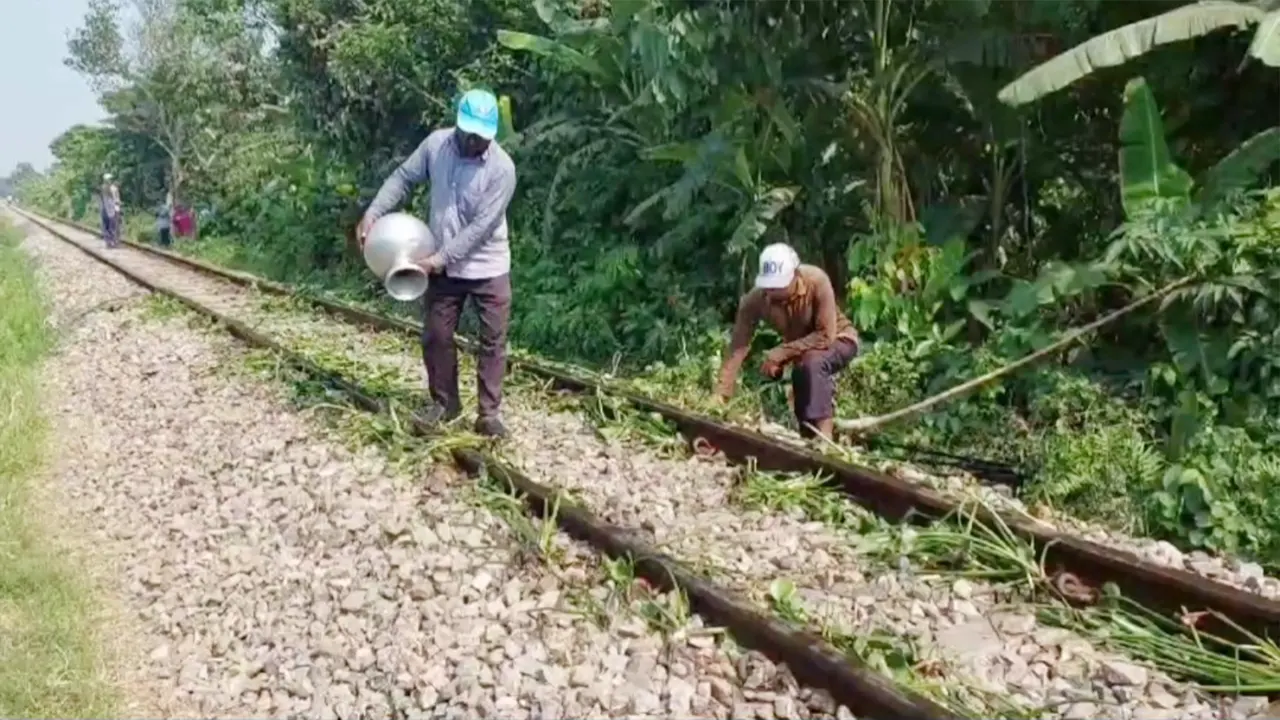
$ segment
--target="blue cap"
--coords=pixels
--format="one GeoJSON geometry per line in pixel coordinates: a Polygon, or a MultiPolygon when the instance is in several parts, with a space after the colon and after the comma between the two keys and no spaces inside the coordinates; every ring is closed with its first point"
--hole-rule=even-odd
{"type": "Polygon", "coordinates": [[[499,110],[497,100],[491,92],[477,89],[468,91],[463,97],[459,105],[456,121],[456,127],[461,130],[491,140],[496,136],[499,126],[499,110]]]}

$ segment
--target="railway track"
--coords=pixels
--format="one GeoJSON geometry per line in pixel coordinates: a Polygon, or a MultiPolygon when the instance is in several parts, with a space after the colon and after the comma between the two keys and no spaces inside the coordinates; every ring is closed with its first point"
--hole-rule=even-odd
{"type": "MultiPolygon", "coordinates": [[[[695,612],[730,632],[737,641],[786,666],[800,682],[828,691],[833,699],[862,718],[916,717],[942,720],[960,717],[925,697],[896,685],[880,673],[857,662],[814,635],[796,630],[754,609],[669,556],[636,539],[637,533],[603,522],[586,509],[566,501],[558,490],[537,482],[511,464],[481,450],[465,447],[451,451],[455,462],[468,473],[486,475],[510,486],[524,501],[532,514],[554,520],[563,531],[613,558],[634,563],[634,572],[656,588],[681,590],[695,612]]],[[[215,292],[206,287],[177,289],[174,276],[158,280],[156,273],[128,265],[53,228],[49,220],[18,213],[144,288],[169,298],[214,321],[247,345],[272,351],[310,375],[340,389],[352,402],[371,412],[386,412],[388,403],[360,386],[355,380],[323,368],[267,334],[231,314],[247,314],[255,301],[242,292],[233,293],[215,308],[215,292]]],[[[431,434],[427,428],[416,427],[418,434],[431,434]]]]}
{"type": "MultiPolygon", "coordinates": [[[[947,717],[947,711],[910,693],[889,686],[876,673],[844,663],[839,652],[812,637],[797,634],[745,603],[737,601],[650,546],[635,542],[636,533],[620,531],[580,508],[563,505],[555,517],[564,529],[613,555],[641,558],[638,569],[658,586],[680,585],[702,612],[786,664],[809,683],[832,690],[836,697],[864,717],[884,717],[908,711],[927,717],[947,717]]],[[[1156,567],[1105,547],[1064,536],[1024,519],[1013,519],[1008,526],[1046,551],[1054,579],[1068,575],[1096,585],[1108,582],[1118,584],[1127,596],[1151,599],[1152,593],[1132,591],[1146,583],[1154,585],[1157,602],[1145,602],[1175,616],[1186,610],[1213,609],[1249,629],[1273,630],[1278,616],[1275,603],[1183,572],[1156,567]]],[[[260,288],[275,295],[289,295],[288,288],[144,247],[116,253],[97,252],[44,219],[31,218],[47,230],[147,286],[216,319],[248,343],[276,350],[337,386],[368,410],[385,412],[388,403],[349,377],[341,377],[292,350],[291,343],[240,319],[253,313],[251,300],[225,301],[214,310],[214,291],[210,282],[260,288]],[[154,277],[167,274],[173,283],[178,266],[187,271],[189,284],[192,270],[204,276],[204,292],[180,293],[154,277]]],[[[708,440],[734,460],[756,460],[761,468],[833,477],[859,503],[892,520],[920,514],[933,519],[955,511],[944,497],[904,482],[735,427],[730,427],[633,394],[606,389],[647,412],[658,413],[675,423],[689,437],[708,440]]],[[[643,506],[626,506],[626,495],[613,495],[590,482],[569,480],[568,486],[588,499],[587,505],[627,518],[663,540],[664,549],[678,547],[683,558],[703,549],[713,561],[750,533],[742,529],[718,539],[679,540],[679,517],[664,517],[643,506]]],[[[558,494],[512,465],[468,448],[454,453],[460,465],[475,473],[485,468],[526,495],[533,511],[547,514],[558,494]]],[[[331,302],[308,299],[341,318],[388,334],[417,333],[413,325],[331,302]]],[[[782,574],[766,574],[739,579],[738,596],[763,583],[769,586],[775,607],[791,602],[787,584],[815,592],[821,584],[813,574],[793,582],[782,574]]],[[[524,369],[559,386],[578,391],[597,391],[589,382],[557,370],[526,362],[524,369]]],[[[982,615],[985,609],[971,601],[975,588],[941,587],[954,613],[982,615]]],[[[681,508],[695,507],[700,514],[714,513],[722,498],[700,499],[686,494],[678,498],[681,508]]],[[[865,611],[892,599],[860,594],[854,603],[865,611]]],[[[568,464],[540,458],[535,466],[562,471],[568,464]]],[[[767,536],[752,549],[764,553],[770,541],[767,536]]],[[[824,599],[839,602],[839,592],[827,593],[824,599]]],[[[996,522],[981,510],[974,514],[989,522],[996,522]]],[[[876,630],[875,621],[859,629],[876,630]]],[[[901,588],[879,588],[891,594],[901,588]]]]}
{"type": "MultiPolygon", "coordinates": [[[[617,397],[642,411],[654,413],[674,424],[689,441],[704,443],[737,462],[752,461],[765,470],[820,474],[859,504],[888,519],[927,522],[953,514],[958,507],[955,499],[916,483],[847,462],[771,436],[718,421],[618,387],[574,375],[571,371],[520,357],[510,362],[515,368],[550,382],[554,387],[580,393],[604,393],[617,397]]],[[[1184,570],[1158,566],[1124,552],[1062,532],[1034,519],[1007,515],[1000,519],[1043,552],[1051,573],[1067,572],[1094,588],[1113,582],[1125,595],[1175,615],[1185,608],[1213,609],[1227,615],[1255,634],[1280,638],[1280,602],[1247,593],[1184,570]]],[[[228,270],[157,248],[130,242],[129,247],[212,277],[284,297],[294,297],[342,320],[381,331],[399,332],[416,339],[421,333],[420,324],[377,314],[327,298],[299,293],[288,286],[244,273],[228,270]]],[[[92,228],[43,217],[43,223],[55,222],[93,234],[92,228]]],[[[980,509],[977,518],[990,522],[992,518],[980,509]]]]}

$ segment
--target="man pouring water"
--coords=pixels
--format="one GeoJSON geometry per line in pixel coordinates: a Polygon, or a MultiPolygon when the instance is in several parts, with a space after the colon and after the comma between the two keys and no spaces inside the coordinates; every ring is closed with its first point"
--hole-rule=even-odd
{"type": "Polygon", "coordinates": [[[433,131],[387,179],[364,214],[356,234],[362,246],[373,223],[396,208],[415,186],[430,180],[430,204],[428,225],[437,243],[434,253],[420,260],[420,265],[431,277],[426,295],[422,341],[423,356],[432,401],[417,416],[432,425],[450,421],[461,413],[455,333],[463,307],[470,297],[477,309],[481,327],[477,362],[478,410],[475,431],[495,438],[506,434],[499,413],[506,362],[506,339],[511,306],[510,257],[506,211],[516,189],[516,173],[512,159],[494,140],[499,126],[499,108],[494,94],[483,90],[471,90],[462,97],[454,126],[433,131]]]}

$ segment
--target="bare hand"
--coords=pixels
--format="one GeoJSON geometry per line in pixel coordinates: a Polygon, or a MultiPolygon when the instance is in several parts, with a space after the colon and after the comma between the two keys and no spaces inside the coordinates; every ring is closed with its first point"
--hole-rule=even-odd
{"type": "Polygon", "coordinates": [[[367,235],[373,224],[373,220],[367,216],[362,218],[357,227],[356,234],[358,244],[361,250],[363,250],[367,235]]]}
{"type": "Polygon", "coordinates": [[[429,274],[438,274],[444,267],[444,261],[438,253],[430,256],[418,263],[421,268],[429,274]]]}
{"type": "Polygon", "coordinates": [[[781,376],[782,369],[781,365],[770,358],[766,357],[761,366],[761,373],[771,379],[776,379],[781,376]]]}
{"type": "Polygon", "coordinates": [[[776,379],[780,376],[785,365],[788,359],[786,352],[781,348],[776,348],[766,353],[761,368],[761,372],[766,376],[772,379],[776,379]]]}

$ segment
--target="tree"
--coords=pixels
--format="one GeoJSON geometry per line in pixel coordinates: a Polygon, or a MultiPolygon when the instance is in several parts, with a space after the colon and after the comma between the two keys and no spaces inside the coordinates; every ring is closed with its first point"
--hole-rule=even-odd
{"type": "Polygon", "coordinates": [[[187,179],[211,166],[217,139],[262,119],[274,106],[261,102],[270,94],[265,76],[266,56],[261,52],[264,28],[245,23],[244,8],[232,3],[189,5],[178,0],[133,0],[138,20],[122,33],[121,6],[114,0],[92,0],[83,25],[71,37],[66,65],[87,76],[118,130],[143,134],[163,150],[169,159],[168,183],[176,198],[187,179]]]}
{"type": "Polygon", "coordinates": [[[0,177],[0,197],[6,197],[15,193],[24,185],[42,176],[30,163],[22,162],[17,165],[8,177],[0,177]]]}

